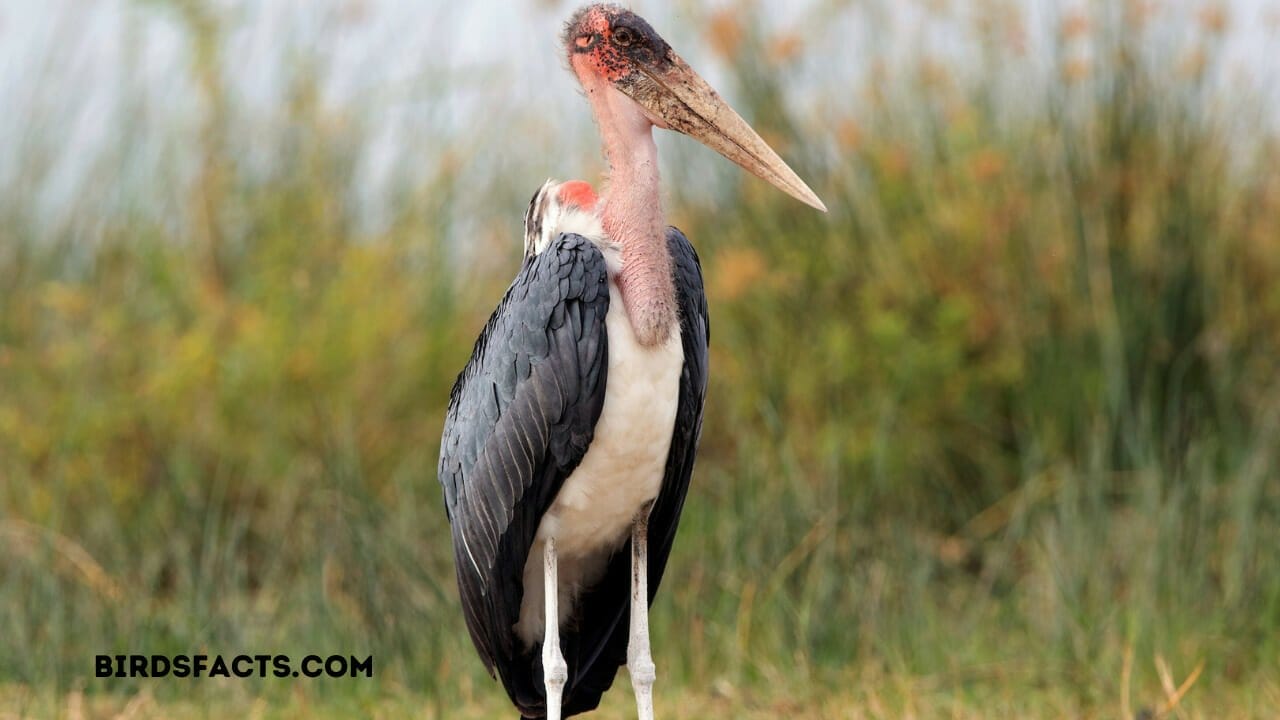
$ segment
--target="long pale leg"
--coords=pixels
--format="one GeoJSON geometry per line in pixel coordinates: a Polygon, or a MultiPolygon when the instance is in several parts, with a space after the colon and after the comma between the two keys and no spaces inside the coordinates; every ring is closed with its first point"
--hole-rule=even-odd
{"type": "Polygon", "coordinates": [[[558,623],[558,571],[555,538],[548,538],[545,542],[543,553],[544,565],[545,629],[542,656],[546,698],[547,720],[561,720],[562,693],[567,681],[567,665],[561,650],[558,623]]]}
{"type": "Polygon", "coordinates": [[[651,654],[648,625],[647,552],[648,518],[651,507],[650,503],[644,506],[634,519],[632,535],[632,585],[629,646],[628,651],[628,667],[636,699],[639,720],[653,720],[653,706],[652,689],[656,676],[655,667],[651,654]]]}

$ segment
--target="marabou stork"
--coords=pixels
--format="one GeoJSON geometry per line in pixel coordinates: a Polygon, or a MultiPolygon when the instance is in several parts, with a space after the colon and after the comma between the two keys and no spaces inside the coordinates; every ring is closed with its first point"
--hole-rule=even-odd
{"type": "Polygon", "coordinates": [[[821,201],[755,132],[696,74],[640,16],[615,5],[593,4],[574,13],[563,32],[563,48],[594,112],[610,169],[606,190],[599,197],[586,182],[545,183],[533,197],[526,216],[523,266],[475,343],[474,352],[452,389],[438,468],[451,528],[460,598],[472,640],[491,676],[496,671],[522,718],[558,718],[595,709],[623,662],[628,664],[641,720],[651,720],[654,673],[648,638],[648,611],[668,558],[693,467],[707,385],[709,325],[699,259],[682,232],[664,225],[653,126],[684,132],[807,204],[825,211],[821,201]]]}

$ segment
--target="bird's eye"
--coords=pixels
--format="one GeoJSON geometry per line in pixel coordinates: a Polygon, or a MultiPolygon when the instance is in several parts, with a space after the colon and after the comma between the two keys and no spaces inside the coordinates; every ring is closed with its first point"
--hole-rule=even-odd
{"type": "Polygon", "coordinates": [[[633,44],[635,40],[635,35],[631,30],[625,27],[620,27],[613,31],[612,38],[615,44],[622,47],[627,47],[633,44]]]}

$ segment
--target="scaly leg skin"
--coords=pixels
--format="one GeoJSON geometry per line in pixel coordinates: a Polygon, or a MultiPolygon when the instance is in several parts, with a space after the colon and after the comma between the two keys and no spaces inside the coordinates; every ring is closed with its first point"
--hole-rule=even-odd
{"type": "Polygon", "coordinates": [[[567,681],[567,665],[561,650],[558,623],[558,571],[555,538],[548,538],[545,543],[543,554],[544,564],[545,630],[542,651],[542,658],[546,698],[547,720],[561,720],[562,694],[567,681]]]}
{"type": "Polygon", "coordinates": [[[629,646],[628,651],[628,667],[636,700],[639,720],[654,720],[652,689],[656,676],[655,667],[651,654],[648,626],[648,601],[647,578],[648,573],[647,550],[648,518],[652,503],[647,503],[635,517],[632,535],[632,585],[629,646]]]}

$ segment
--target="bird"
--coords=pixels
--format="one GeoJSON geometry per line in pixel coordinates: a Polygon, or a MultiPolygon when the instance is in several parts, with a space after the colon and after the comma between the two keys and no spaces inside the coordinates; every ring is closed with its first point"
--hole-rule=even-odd
{"type": "Polygon", "coordinates": [[[688,135],[790,195],[825,213],[823,202],[743,119],[638,14],[614,4],[590,4],[575,12],[564,27],[560,46],[593,112],[610,170],[602,193],[585,181],[546,181],[533,196],[524,217],[524,252],[519,271],[481,332],[450,394],[441,441],[438,475],[450,528],[459,598],[470,637],[489,675],[498,677],[521,717],[559,719],[595,709],[623,664],[627,664],[640,720],[653,720],[654,665],[648,630],[648,613],[668,560],[693,470],[707,393],[710,326],[700,261],[687,236],[663,220],[654,127],[688,135]]]}

